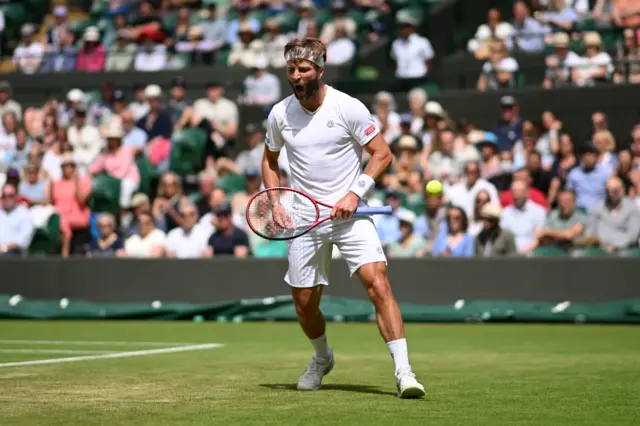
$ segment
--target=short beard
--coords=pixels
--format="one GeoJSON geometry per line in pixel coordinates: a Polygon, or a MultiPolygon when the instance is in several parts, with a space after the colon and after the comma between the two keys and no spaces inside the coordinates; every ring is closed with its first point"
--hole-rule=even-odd
{"type": "Polygon", "coordinates": [[[299,100],[307,100],[311,99],[320,88],[320,80],[321,79],[317,78],[308,83],[305,93],[300,97],[295,89],[295,85],[290,83],[295,96],[299,100]]]}

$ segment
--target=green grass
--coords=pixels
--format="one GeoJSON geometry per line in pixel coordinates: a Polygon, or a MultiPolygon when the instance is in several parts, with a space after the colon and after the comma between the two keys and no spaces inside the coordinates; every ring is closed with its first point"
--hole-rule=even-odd
{"type": "MultiPolygon", "coordinates": [[[[326,379],[321,391],[303,393],[294,390],[294,384],[310,359],[311,348],[296,324],[231,324],[175,322],[11,322],[0,322],[0,340],[78,340],[219,343],[226,345],[217,349],[116,359],[92,360],[57,364],[0,368],[0,425],[85,425],[324,425],[640,425],[640,327],[591,326],[475,325],[408,325],[407,332],[412,366],[429,393],[423,400],[396,399],[391,360],[374,324],[329,324],[328,335],[337,357],[336,368],[326,379]]],[[[67,355],[9,353],[1,349],[142,350],[150,346],[93,346],[0,344],[0,363],[71,356],[67,355]]]]}

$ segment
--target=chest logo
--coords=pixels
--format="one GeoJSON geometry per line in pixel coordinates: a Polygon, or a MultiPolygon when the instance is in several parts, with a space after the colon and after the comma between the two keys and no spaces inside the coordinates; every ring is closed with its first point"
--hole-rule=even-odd
{"type": "Polygon", "coordinates": [[[333,128],[335,124],[332,120],[328,120],[326,124],[328,128],[333,128]]]}

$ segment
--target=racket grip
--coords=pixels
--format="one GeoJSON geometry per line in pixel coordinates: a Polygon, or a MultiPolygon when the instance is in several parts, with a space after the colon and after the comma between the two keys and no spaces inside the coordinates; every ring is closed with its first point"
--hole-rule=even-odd
{"type": "Polygon", "coordinates": [[[355,210],[354,215],[366,215],[387,214],[391,214],[392,212],[392,207],[390,206],[375,207],[363,206],[365,207],[360,207],[355,210]]]}

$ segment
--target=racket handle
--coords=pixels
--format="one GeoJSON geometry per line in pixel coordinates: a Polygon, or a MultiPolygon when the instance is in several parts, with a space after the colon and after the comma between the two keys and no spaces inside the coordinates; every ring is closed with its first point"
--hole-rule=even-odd
{"type": "Polygon", "coordinates": [[[392,207],[390,206],[375,207],[363,206],[365,207],[360,207],[355,210],[354,215],[366,215],[387,214],[391,214],[392,212],[392,207]]]}

